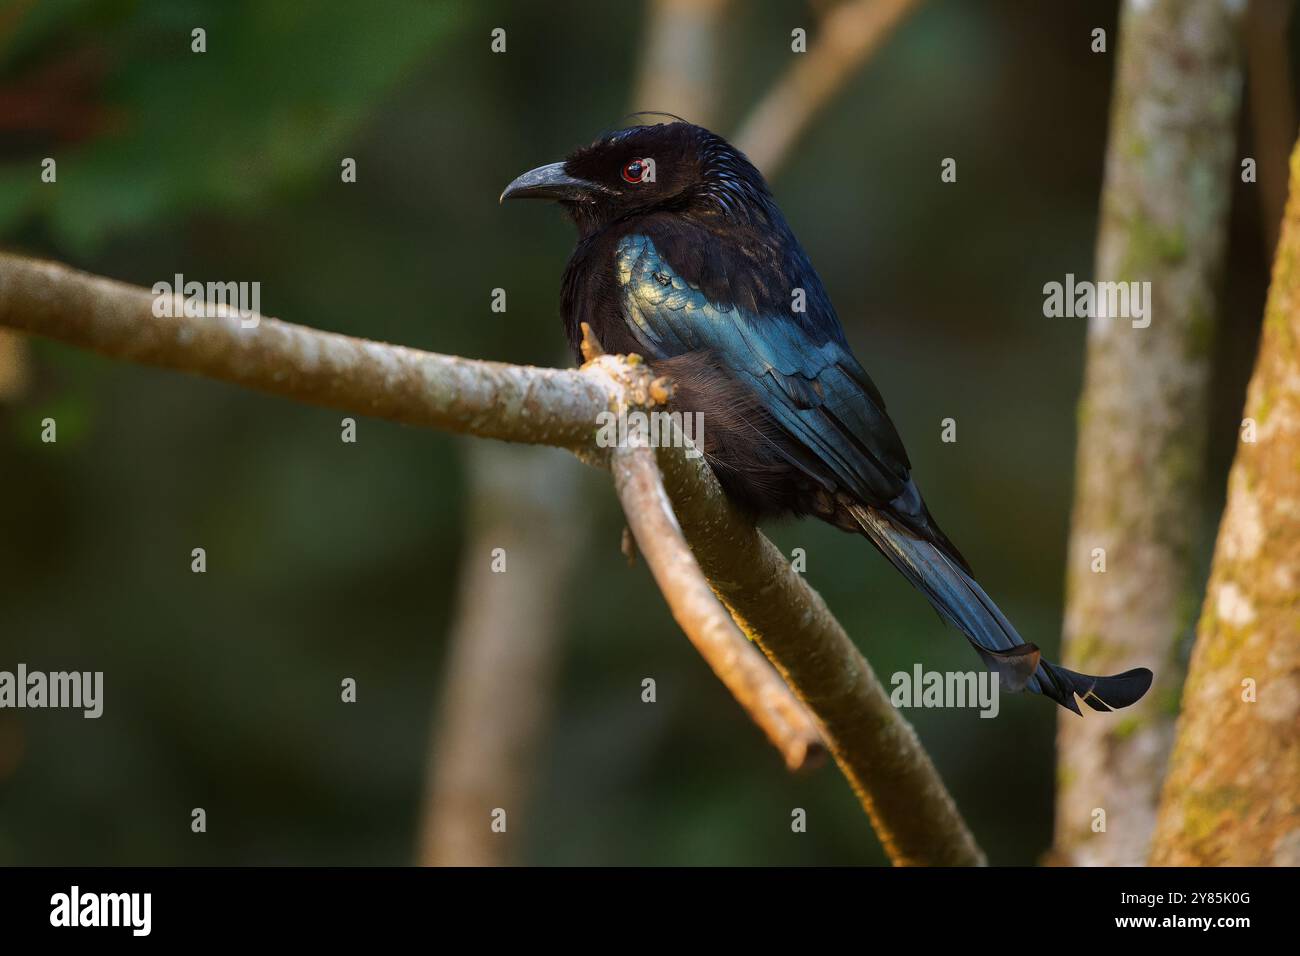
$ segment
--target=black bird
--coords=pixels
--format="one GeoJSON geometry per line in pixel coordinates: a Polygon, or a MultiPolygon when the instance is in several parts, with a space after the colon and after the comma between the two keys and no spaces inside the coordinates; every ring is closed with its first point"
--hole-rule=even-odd
{"type": "Polygon", "coordinates": [[[557,200],[577,226],[579,241],[564,273],[561,306],[569,342],[580,359],[581,325],[587,322],[606,351],[640,354],[675,386],[671,408],[704,414],[704,455],[727,494],[757,518],[813,515],[845,530],[863,534],[963,634],[1007,689],[1031,689],[1078,713],[1076,695],[1099,712],[1131,705],[1148,690],[1153,674],[1142,667],[1109,678],[1080,674],[1041,659],[1038,648],[1025,642],[972,576],[971,568],[931,516],[911,475],[911,464],[878,390],[853,354],[822,283],[754,165],[721,137],[684,121],[619,129],[572,153],[566,160],[526,172],[508,186],[500,197],[557,200]]]}

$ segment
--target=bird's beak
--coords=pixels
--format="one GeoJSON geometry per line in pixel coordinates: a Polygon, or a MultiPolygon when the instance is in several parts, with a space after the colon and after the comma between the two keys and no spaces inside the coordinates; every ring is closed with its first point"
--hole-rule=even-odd
{"type": "Polygon", "coordinates": [[[598,193],[610,192],[602,185],[570,176],[565,172],[563,161],[536,168],[521,175],[511,182],[500,195],[499,202],[503,203],[506,199],[536,198],[577,201],[591,198],[598,193]]]}

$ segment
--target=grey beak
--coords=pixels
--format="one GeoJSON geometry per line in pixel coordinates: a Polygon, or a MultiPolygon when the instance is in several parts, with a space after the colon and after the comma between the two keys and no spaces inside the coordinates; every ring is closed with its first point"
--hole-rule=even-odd
{"type": "Polygon", "coordinates": [[[507,199],[536,198],[556,200],[579,200],[591,198],[594,194],[611,192],[602,185],[573,177],[564,172],[564,162],[558,162],[536,168],[521,175],[509,184],[498,198],[501,204],[507,199]]]}

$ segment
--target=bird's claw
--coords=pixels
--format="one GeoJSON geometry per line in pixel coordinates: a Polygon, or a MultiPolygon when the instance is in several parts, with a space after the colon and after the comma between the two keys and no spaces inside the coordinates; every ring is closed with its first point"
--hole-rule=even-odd
{"type": "Polygon", "coordinates": [[[674,386],[670,379],[665,376],[659,376],[651,381],[649,388],[649,395],[654,404],[665,404],[672,398],[674,390],[674,386]]]}
{"type": "Polygon", "coordinates": [[[601,345],[588,323],[583,321],[580,325],[582,336],[580,346],[581,353],[585,362],[590,362],[605,354],[601,345]]]}

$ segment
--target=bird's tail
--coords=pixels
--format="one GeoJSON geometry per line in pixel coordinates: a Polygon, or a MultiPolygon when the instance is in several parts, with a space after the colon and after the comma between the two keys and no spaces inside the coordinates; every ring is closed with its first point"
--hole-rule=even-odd
{"type": "Polygon", "coordinates": [[[1003,687],[1013,691],[1028,690],[1044,695],[1078,714],[1076,695],[1096,711],[1107,711],[1132,705],[1146,693],[1152,681],[1152,671],[1139,667],[1114,676],[1101,677],[1081,674],[1042,659],[1037,646],[1023,642],[1011,624],[975,580],[936,545],[899,527],[874,508],[856,505],[849,508],[867,536],[888,559],[925,596],[943,618],[963,633],[991,670],[998,674],[1003,687]]]}

